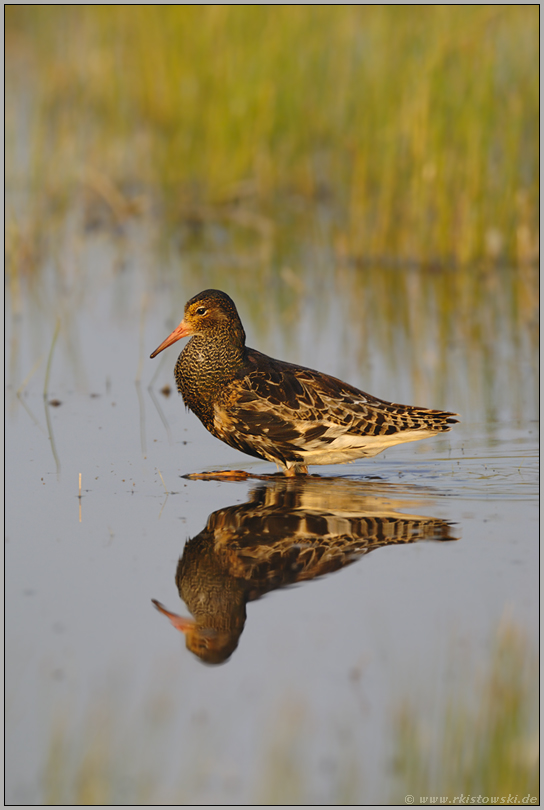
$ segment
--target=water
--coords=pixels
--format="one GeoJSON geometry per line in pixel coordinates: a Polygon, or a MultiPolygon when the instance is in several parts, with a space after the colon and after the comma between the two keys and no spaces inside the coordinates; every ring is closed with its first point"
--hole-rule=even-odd
{"type": "Polygon", "coordinates": [[[534,278],[518,271],[476,271],[468,283],[455,274],[355,268],[335,262],[327,235],[319,230],[273,264],[238,245],[225,263],[214,249],[159,252],[152,234],[135,224],[122,237],[70,227],[35,281],[20,274],[7,288],[6,502],[7,802],[39,805],[48,797],[90,796],[105,771],[113,773],[107,803],[174,803],[215,804],[266,803],[278,790],[290,804],[302,795],[310,803],[334,803],[342,785],[354,783],[367,802],[391,800],[391,727],[396,710],[406,698],[419,701],[430,725],[459,679],[459,660],[473,673],[487,661],[500,622],[512,621],[536,642],[538,621],[537,400],[534,278]],[[291,484],[271,479],[229,482],[187,480],[184,474],[212,469],[244,469],[258,476],[274,472],[272,465],[241,455],[210,436],[169,386],[180,343],[152,362],[146,358],[182,317],[184,300],[210,285],[225,289],[236,300],[251,345],[277,357],[323,369],[383,398],[461,412],[463,421],[443,437],[397,447],[370,460],[310,470],[326,478],[291,484]],[[187,601],[223,617],[232,611],[230,657],[221,665],[206,665],[185,646],[185,638],[153,607],[152,598],[189,619],[175,580],[179,558],[194,546],[203,553],[191,556],[187,601]],[[213,596],[213,581],[237,577],[237,597],[213,596]],[[52,351],[47,398],[42,393],[56,322],[60,333],[52,351]],[[214,556],[214,574],[204,574],[206,554],[214,556]],[[326,549],[326,565],[313,557],[316,548],[326,549]]]}

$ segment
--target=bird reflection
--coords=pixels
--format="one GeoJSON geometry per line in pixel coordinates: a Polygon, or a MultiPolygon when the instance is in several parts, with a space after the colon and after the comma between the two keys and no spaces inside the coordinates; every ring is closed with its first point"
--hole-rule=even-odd
{"type": "Polygon", "coordinates": [[[204,529],[187,542],[177,567],[176,582],[180,596],[194,618],[185,618],[171,612],[155,599],[154,604],[186,637],[186,647],[207,664],[225,663],[237,647],[246,619],[246,604],[273,590],[330,573],[352,563],[368,552],[387,545],[412,543],[420,540],[443,541],[458,539],[450,535],[451,523],[426,516],[402,514],[398,509],[417,506],[421,501],[421,488],[417,500],[406,499],[409,491],[393,489],[396,498],[384,496],[384,485],[343,479],[316,478],[303,480],[277,479],[252,489],[249,502],[221,509],[211,514],[204,529]]]}

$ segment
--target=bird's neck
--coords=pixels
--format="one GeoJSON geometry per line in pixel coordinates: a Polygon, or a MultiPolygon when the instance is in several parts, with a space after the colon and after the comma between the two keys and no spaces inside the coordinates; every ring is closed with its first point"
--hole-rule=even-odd
{"type": "Polygon", "coordinates": [[[246,349],[242,342],[228,339],[215,341],[201,335],[194,335],[186,345],[181,355],[184,359],[184,366],[192,365],[197,374],[210,374],[224,378],[231,378],[245,361],[246,349]]]}
{"type": "Polygon", "coordinates": [[[178,358],[175,369],[175,376],[178,389],[182,395],[185,403],[203,422],[208,429],[213,421],[213,403],[221,389],[237,375],[246,362],[246,349],[241,341],[223,340],[214,341],[196,334],[190,340],[178,358]]]}

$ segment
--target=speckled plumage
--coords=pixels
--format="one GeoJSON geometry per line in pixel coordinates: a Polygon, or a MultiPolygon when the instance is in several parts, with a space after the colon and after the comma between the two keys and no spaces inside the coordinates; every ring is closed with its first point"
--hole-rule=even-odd
{"type": "Polygon", "coordinates": [[[214,436],[244,453],[275,462],[289,475],[306,473],[308,464],[332,464],[349,462],[364,456],[372,456],[395,444],[418,440],[449,430],[458,421],[454,413],[386,402],[321,372],[274,359],[245,346],[245,333],[233,301],[225,293],[215,290],[205,290],[186,303],[184,320],[151,356],[155,355],[180,338],[191,335],[191,339],[179,356],[175,368],[177,386],[187,407],[191,409],[214,436]]]}
{"type": "Polygon", "coordinates": [[[395,499],[384,494],[384,486],[341,478],[312,477],[270,479],[251,491],[248,502],[223,508],[210,515],[203,530],[185,543],[176,571],[176,582],[180,595],[192,616],[187,618],[173,613],[155,599],[153,604],[185,635],[187,648],[207,664],[219,664],[227,660],[237,647],[246,622],[246,605],[270,592],[293,584],[306,582],[342,569],[374,550],[394,544],[403,545],[420,541],[455,541],[453,525],[441,519],[402,512],[407,506],[415,508],[421,501],[408,499],[411,492],[394,487],[395,499]]]}

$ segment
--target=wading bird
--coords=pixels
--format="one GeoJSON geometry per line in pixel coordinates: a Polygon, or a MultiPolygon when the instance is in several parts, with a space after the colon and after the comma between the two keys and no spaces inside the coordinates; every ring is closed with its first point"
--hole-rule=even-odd
{"type": "Polygon", "coordinates": [[[289,476],[306,475],[308,466],[351,462],[360,457],[370,457],[396,444],[423,439],[447,431],[458,421],[454,413],[392,403],[379,399],[324,373],[269,357],[245,345],[245,333],[234,302],[226,293],[211,289],[200,293],[187,301],[182,322],[152,354],[151,359],[180,338],[191,337],[176,361],[174,376],[185,404],[201,421],[210,433],[230,446],[252,456],[274,462],[289,476]]]}

